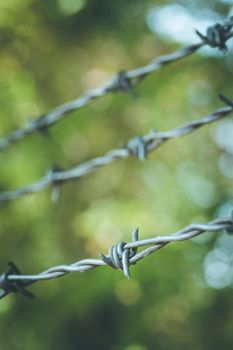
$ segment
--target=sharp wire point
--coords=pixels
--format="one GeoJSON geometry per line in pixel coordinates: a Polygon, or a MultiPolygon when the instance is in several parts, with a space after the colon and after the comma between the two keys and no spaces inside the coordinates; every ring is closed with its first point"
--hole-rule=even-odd
{"type": "Polygon", "coordinates": [[[232,101],[224,95],[223,94],[219,94],[219,96],[220,100],[229,106],[233,108],[233,101],[232,101]]]}
{"type": "Polygon", "coordinates": [[[130,279],[129,266],[128,257],[129,259],[129,252],[128,250],[124,250],[122,257],[123,272],[127,279],[130,279]]]}
{"type": "Polygon", "coordinates": [[[105,264],[113,268],[115,268],[115,267],[112,263],[112,262],[108,257],[101,253],[100,254],[100,258],[101,258],[104,263],[105,261],[105,264]]]}
{"type": "Polygon", "coordinates": [[[133,242],[134,242],[138,241],[139,235],[139,229],[137,226],[136,230],[135,228],[132,234],[132,238],[133,242]]]}

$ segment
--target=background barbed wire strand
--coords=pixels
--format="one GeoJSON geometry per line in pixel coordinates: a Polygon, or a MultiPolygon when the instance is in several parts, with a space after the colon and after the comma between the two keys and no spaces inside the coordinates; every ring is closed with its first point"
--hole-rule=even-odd
{"type": "Polygon", "coordinates": [[[226,41],[230,39],[233,35],[231,31],[233,24],[232,17],[223,24],[224,25],[217,24],[208,28],[207,27],[206,36],[196,31],[197,35],[201,38],[201,42],[179,49],[172,53],[158,57],[157,59],[153,59],[150,63],[142,67],[117,73],[104,84],[96,89],[89,90],[76,99],[58,106],[47,113],[34,120],[28,120],[26,126],[18,129],[8,134],[7,136],[0,139],[0,151],[5,149],[14,143],[35,132],[46,130],[54,124],[70,115],[69,113],[73,111],[81,108],[89,104],[93,100],[103,96],[109,93],[120,92],[128,92],[132,91],[132,88],[140,82],[147,76],[153,72],[171,63],[191,55],[204,46],[207,45],[214,48],[217,47],[222,51],[226,50],[226,41]]]}
{"type": "Polygon", "coordinates": [[[173,53],[159,57],[156,61],[153,61],[146,66],[129,71],[116,74],[106,83],[98,88],[87,91],[75,100],[65,103],[53,109],[37,119],[28,121],[26,126],[18,129],[12,132],[0,140],[0,151],[8,147],[12,144],[35,132],[41,131],[53,125],[62,119],[66,118],[72,111],[83,108],[83,107],[88,105],[91,101],[112,92],[117,92],[127,90],[141,81],[150,73],[164,66],[169,63],[179,60],[192,54],[205,44],[202,43],[194,45],[179,50],[173,53]]]}
{"type": "Polygon", "coordinates": [[[144,160],[149,152],[153,151],[170,139],[181,137],[189,134],[193,132],[197,129],[203,126],[220,120],[229,115],[233,110],[233,106],[231,105],[216,110],[204,117],[174,128],[168,131],[160,132],[153,130],[141,137],[135,137],[128,141],[128,142],[124,148],[114,149],[110,151],[103,156],[92,159],[84,163],[78,165],[68,170],[61,171],[51,170],[36,182],[16,190],[4,192],[0,194],[0,203],[3,203],[14,200],[26,195],[42,191],[51,187],[57,188],[66,182],[76,180],[93,172],[99,168],[107,165],[119,159],[125,159],[136,155],[140,160],[144,160]]]}

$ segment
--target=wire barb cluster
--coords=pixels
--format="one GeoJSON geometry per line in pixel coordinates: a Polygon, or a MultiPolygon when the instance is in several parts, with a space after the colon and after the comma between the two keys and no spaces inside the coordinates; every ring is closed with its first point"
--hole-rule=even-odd
{"type": "Polygon", "coordinates": [[[226,51],[227,49],[226,43],[228,39],[232,37],[232,33],[231,31],[233,27],[233,16],[229,18],[229,20],[224,24],[220,24],[218,23],[208,28],[207,29],[206,35],[201,34],[197,29],[196,33],[203,41],[205,43],[212,47],[217,47],[222,51],[226,51]]]}
{"type": "Polygon", "coordinates": [[[196,32],[202,42],[185,47],[174,52],[157,58],[153,60],[146,65],[132,70],[122,71],[116,74],[103,85],[95,89],[86,92],[76,99],[63,104],[53,109],[47,113],[34,120],[28,121],[25,126],[10,133],[0,140],[0,151],[7,148],[14,143],[21,140],[31,134],[37,132],[47,132],[48,128],[62,119],[66,118],[73,111],[88,105],[93,100],[102,97],[109,93],[126,92],[135,97],[135,92],[133,91],[133,87],[142,81],[147,76],[157,70],[171,63],[179,60],[191,55],[205,45],[209,45],[211,47],[217,47],[221,50],[226,51],[226,43],[233,35],[232,29],[233,25],[233,21],[232,17],[223,24],[217,24],[208,28],[206,35],[201,34],[197,29],[196,32]]]}
{"type": "Polygon", "coordinates": [[[193,132],[197,129],[210,123],[218,121],[224,118],[233,111],[233,102],[221,94],[221,100],[228,105],[227,106],[216,110],[204,117],[174,128],[168,131],[161,132],[153,130],[143,136],[135,137],[128,141],[128,142],[124,148],[114,149],[103,156],[92,159],[75,167],[68,170],[64,170],[60,167],[53,168],[40,179],[36,182],[16,190],[0,193],[0,203],[4,204],[9,201],[17,199],[23,196],[50,188],[52,188],[52,198],[54,201],[58,200],[61,188],[64,183],[71,181],[76,180],[93,172],[100,168],[120,159],[125,159],[135,155],[140,160],[145,160],[148,154],[156,149],[170,139],[181,137],[189,134],[193,132]]]}
{"type": "Polygon", "coordinates": [[[33,294],[26,289],[25,288],[26,284],[22,281],[18,280],[14,281],[9,281],[8,277],[11,275],[21,275],[21,272],[17,266],[11,261],[9,262],[8,263],[8,270],[4,274],[0,276],[0,288],[2,289],[0,292],[0,299],[6,296],[7,294],[12,293],[19,293],[32,300],[33,299],[35,298],[33,294]]]}
{"type": "Polygon", "coordinates": [[[128,141],[127,146],[126,146],[130,153],[130,155],[134,155],[135,156],[140,160],[142,161],[146,159],[148,152],[147,147],[147,143],[144,139],[143,137],[137,136],[128,141]]]}
{"type": "Polygon", "coordinates": [[[110,92],[125,92],[134,97],[136,97],[136,95],[134,91],[133,90],[133,86],[135,83],[136,82],[131,79],[130,79],[127,73],[128,72],[124,70],[122,71],[121,71],[114,77],[112,81],[112,85],[109,89],[110,92]]]}
{"type": "Polygon", "coordinates": [[[0,288],[2,291],[0,298],[3,298],[10,293],[19,293],[31,299],[33,298],[33,295],[24,288],[36,282],[44,280],[49,280],[61,277],[72,272],[83,272],[102,266],[109,266],[112,268],[122,270],[125,276],[128,278],[130,277],[129,270],[129,266],[134,265],[139,261],[172,242],[179,242],[188,240],[206,232],[217,232],[223,230],[230,234],[233,234],[233,212],[227,217],[221,217],[209,222],[205,224],[192,224],[170,235],[154,237],[142,240],[138,240],[138,229],[134,229],[132,236],[132,242],[127,243],[121,242],[111,248],[108,255],[100,254],[101,259],[87,259],[81,260],[70,265],[60,265],[53,267],[38,274],[32,275],[22,275],[16,265],[12,263],[9,264],[9,269],[0,276],[0,288]],[[139,247],[147,247],[138,253],[137,251],[139,247]]]}
{"type": "MultiPolygon", "coordinates": [[[[111,247],[109,251],[109,255],[107,256],[101,253],[100,254],[101,259],[108,265],[115,269],[119,269],[123,271],[125,276],[129,279],[130,278],[129,267],[129,259],[136,255],[137,251],[137,246],[136,248],[124,249],[127,244],[126,242],[121,242],[116,245],[111,247]]],[[[138,241],[139,229],[137,228],[133,231],[132,235],[132,239],[133,243],[138,241]]]]}

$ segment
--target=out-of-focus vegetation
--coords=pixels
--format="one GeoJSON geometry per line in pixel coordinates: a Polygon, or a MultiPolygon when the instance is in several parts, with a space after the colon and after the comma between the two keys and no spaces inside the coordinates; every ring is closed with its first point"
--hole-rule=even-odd
{"type": "MultiPolygon", "coordinates": [[[[81,274],[73,274],[60,279],[36,284],[29,289],[38,296],[33,304],[19,295],[11,295],[0,301],[0,348],[5,350],[92,349],[126,350],[173,349],[233,349],[233,304],[232,293],[233,279],[232,238],[226,235],[208,234],[193,241],[172,245],[132,267],[132,281],[127,281],[119,271],[104,268],[81,274]]],[[[14,260],[25,273],[36,273],[54,265],[73,262],[85,257],[97,257],[100,251],[107,253],[109,246],[121,240],[129,240],[133,228],[140,226],[141,238],[173,232],[193,221],[207,221],[219,215],[227,214],[232,205],[233,151],[233,124],[231,119],[203,128],[189,136],[169,142],[143,162],[133,159],[117,162],[73,183],[64,185],[60,200],[56,205],[52,203],[50,190],[24,197],[0,208],[0,265],[3,272],[8,260],[14,260]]],[[[116,71],[145,64],[154,57],[170,52],[183,45],[182,36],[193,30],[192,18],[205,21],[223,19],[230,14],[232,1],[170,1],[12,0],[0,0],[0,130],[2,136],[25,123],[30,118],[35,118],[57,105],[74,98],[87,89],[98,86],[116,71]],[[178,35],[172,36],[171,28],[178,35]]],[[[67,168],[105,152],[135,135],[142,134],[153,128],[164,130],[202,116],[220,106],[217,93],[221,92],[232,98],[232,52],[230,42],[227,54],[218,54],[216,49],[208,50],[171,65],[147,78],[136,90],[138,99],[123,94],[109,95],[76,112],[51,128],[44,134],[35,134],[0,153],[0,190],[5,191],[35,181],[55,164],[67,168]]]]}

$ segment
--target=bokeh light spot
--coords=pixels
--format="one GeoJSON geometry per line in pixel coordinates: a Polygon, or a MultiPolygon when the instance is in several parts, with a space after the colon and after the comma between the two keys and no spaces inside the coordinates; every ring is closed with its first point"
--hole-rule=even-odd
{"type": "MultiPolygon", "coordinates": [[[[198,41],[198,38],[195,32],[195,27],[201,32],[205,33],[207,27],[214,24],[220,17],[217,13],[212,10],[206,9],[202,9],[200,12],[197,8],[196,10],[191,12],[188,8],[178,4],[170,4],[172,5],[160,6],[152,7],[149,11],[147,15],[146,20],[148,26],[150,30],[165,40],[178,42],[182,44],[192,44],[198,41]]],[[[206,55],[217,56],[221,55],[218,51],[208,47],[206,47],[201,50],[201,52],[206,55]]]]}
{"type": "Polygon", "coordinates": [[[209,286],[214,288],[219,289],[226,287],[230,285],[232,281],[232,277],[230,271],[230,265],[229,263],[225,261],[221,261],[216,254],[216,253],[214,249],[213,251],[209,252],[206,257],[204,261],[204,274],[206,282],[209,286]]]}
{"type": "Polygon", "coordinates": [[[86,2],[85,0],[58,0],[58,4],[60,12],[65,15],[68,16],[72,15],[78,12],[85,6],[86,2]]]}
{"type": "Polygon", "coordinates": [[[213,89],[207,80],[199,79],[197,80],[193,80],[189,85],[187,91],[187,93],[190,103],[195,106],[202,106],[207,104],[210,103],[211,98],[213,93],[213,89]]]}
{"type": "Polygon", "coordinates": [[[233,177],[233,155],[225,153],[227,154],[221,154],[218,160],[218,166],[222,174],[227,177],[233,177]]]}
{"type": "Polygon", "coordinates": [[[141,290],[139,285],[138,282],[131,280],[132,281],[122,280],[118,282],[115,289],[115,293],[118,299],[122,304],[127,306],[132,305],[137,303],[141,295],[141,290]]]}
{"type": "Polygon", "coordinates": [[[135,345],[131,345],[125,348],[127,349],[124,350],[147,350],[144,346],[137,344],[133,344],[135,345]]]}
{"type": "Polygon", "coordinates": [[[232,138],[233,132],[233,121],[231,120],[225,120],[225,121],[218,125],[215,130],[214,133],[213,138],[214,136],[214,140],[219,147],[228,152],[233,154],[233,136],[232,138]]]}

